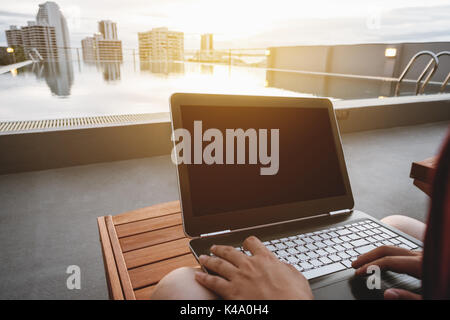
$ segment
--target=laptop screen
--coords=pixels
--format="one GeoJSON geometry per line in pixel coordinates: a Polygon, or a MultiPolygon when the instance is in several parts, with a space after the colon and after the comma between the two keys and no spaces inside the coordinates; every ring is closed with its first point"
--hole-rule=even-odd
{"type": "Polygon", "coordinates": [[[198,132],[205,133],[209,129],[216,129],[214,133],[222,132],[222,144],[216,144],[216,149],[211,153],[216,163],[206,164],[204,159],[200,159],[200,163],[186,164],[192,212],[193,217],[204,216],[296,202],[343,196],[347,193],[340,166],[329,115],[326,108],[258,107],[196,106],[181,106],[180,111],[183,127],[192,134],[191,155],[198,151],[199,145],[195,146],[195,140],[200,143],[203,157],[207,151],[207,146],[217,139],[212,138],[199,140],[198,132]],[[237,138],[232,149],[227,148],[229,137],[226,131],[240,128],[249,135],[245,136],[245,159],[238,162],[239,152],[237,138]],[[270,168],[266,174],[262,174],[262,168],[270,168]],[[262,147],[261,141],[266,141],[266,148],[262,147]],[[193,128],[197,122],[197,133],[193,128]],[[278,153],[276,148],[274,143],[278,144],[278,153]],[[233,149],[233,155],[227,154],[233,149]]]}

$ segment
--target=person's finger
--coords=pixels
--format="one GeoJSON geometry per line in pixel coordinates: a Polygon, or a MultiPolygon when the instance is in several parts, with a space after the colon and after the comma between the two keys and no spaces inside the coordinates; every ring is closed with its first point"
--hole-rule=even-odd
{"type": "Polygon", "coordinates": [[[386,256],[413,256],[418,255],[414,252],[403,248],[392,246],[382,246],[368,252],[364,254],[359,256],[356,260],[352,262],[352,267],[356,269],[370,262],[386,256]]]}
{"type": "Polygon", "coordinates": [[[232,276],[236,274],[238,270],[234,265],[227,261],[221,258],[217,257],[210,257],[206,255],[201,255],[199,258],[200,263],[208,269],[229,280],[231,280],[232,276]]]}
{"type": "Polygon", "coordinates": [[[393,289],[389,289],[385,290],[384,295],[384,299],[389,300],[421,300],[422,296],[418,294],[416,294],[406,290],[391,288],[393,289]]]}
{"type": "Polygon", "coordinates": [[[245,254],[241,252],[230,246],[217,245],[213,245],[210,249],[211,253],[229,262],[235,266],[238,267],[248,258],[245,254]]]}
{"type": "Polygon", "coordinates": [[[363,275],[367,274],[367,268],[372,265],[376,265],[382,270],[388,270],[400,273],[405,273],[415,277],[420,278],[421,276],[421,263],[417,258],[409,256],[387,256],[370,262],[364,265],[357,269],[355,273],[358,275],[363,275]]]}
{"type": "Polygon", "coordinates": [[[208,289],[222,297],[227,297],[230,289],[230,283],[226,280],[218,276],[216,276],[210,275],[204,272],[199,271],[195,273],[195,278],[198,283],[208,289]]]}
{"type": "Polygon", "coordinates": [[[258,238],[254,236],[249,236],[251,237],[246,238],[243,243],[243,247],[248,250],[253,254],[251,255],[259,255],[261,254],[270,255],[272,254],[263,244],[258,238]]]}

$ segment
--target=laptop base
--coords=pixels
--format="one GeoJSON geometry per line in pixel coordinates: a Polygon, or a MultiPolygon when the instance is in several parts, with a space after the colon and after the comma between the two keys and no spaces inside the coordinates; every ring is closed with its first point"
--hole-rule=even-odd
{"type": "MultiPolygon", "coordinates": [[[[400,231],[381,222],[367,214],[360,211],[353,211],[352,213],[345,215],[318,217],[307,220],[257,228],[227,233],[221,235],[198,238],[191,240],[190,245],[193,254],[197,258],[202,254],[209,254],[209,248],[214,244],[229,245],[235,247],[239,247],[248,236],[253,235],[257,237],[262,241],[269,239],[279,239],[294,234],[304,234],[331,227],[337,227],[358,221],[365,220],[371,220],[385,228],[395,233],[420,247],[422,246],[421,242],[400,231]]],[[[390,272],[385,272],[381,274],[381,285],[380,289],[368,289],[366,277],[354,277],[354,270],[351,268],[312,279],[309,281],[314,294],[317,299],[378,299],[383,298],[383,293],[385,289],[392,287],[401,288],[415,292],[420,291],[420,281],[406,275],[401,275],[390,272]]]]}

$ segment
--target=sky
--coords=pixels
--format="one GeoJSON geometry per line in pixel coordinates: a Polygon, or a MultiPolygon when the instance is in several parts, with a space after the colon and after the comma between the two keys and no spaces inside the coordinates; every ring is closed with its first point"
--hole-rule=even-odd
{"type": "MultiPolygon", "coordinates": [[[[137,33],[163,26],[185,33],[185,50],[199,49],[201,33],[213,33],[215,48],[264,48],[270,46],[313,44],[333,44],[387,42],[450,41],[450,0],[256,0],[73,0],[56,0],[68,22],[72,47],[81,47],[80,40],[97,32],[97,21],[107,19],[117,22],[119,36],[125,48],[138,48],[137,33]]],[[[0,8],[0,46],[6,45],[5,30],[11,25],[26,25],[27,20],[34,20],[41,0],[15,0],[3,2],[0,8]]]]}

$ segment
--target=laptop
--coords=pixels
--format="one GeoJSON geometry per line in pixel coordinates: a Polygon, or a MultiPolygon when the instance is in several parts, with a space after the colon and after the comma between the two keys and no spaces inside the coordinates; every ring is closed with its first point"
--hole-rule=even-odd
{"type": "Polygon", "coordinates": [[[382,298],[384,289],[391,287],[402,288],[416,292],[420,291],[420,280],[391,272],[382,272],[381,287],[369,287],[364,277],[355,277],[351,262],[360,255],[382,245],[392,245],[414,250],[421,250],[421,242],[354,208],[354,201],[347,171],[337,122],[332,104],[329,99],[257,96],[198,94],[176,93],[170,98],[174,147],[171,159],[177,164],[178,181],[184,233],[191,238],[190,249],[196,258],[203,254],[210,254],[209,249],[213,244],[229,245],[249,255],[242,247],[242,243],[250,234],[255,236],[282,261],[291,264],[307,278],[317,299],[363,299],[382,298]]]}

